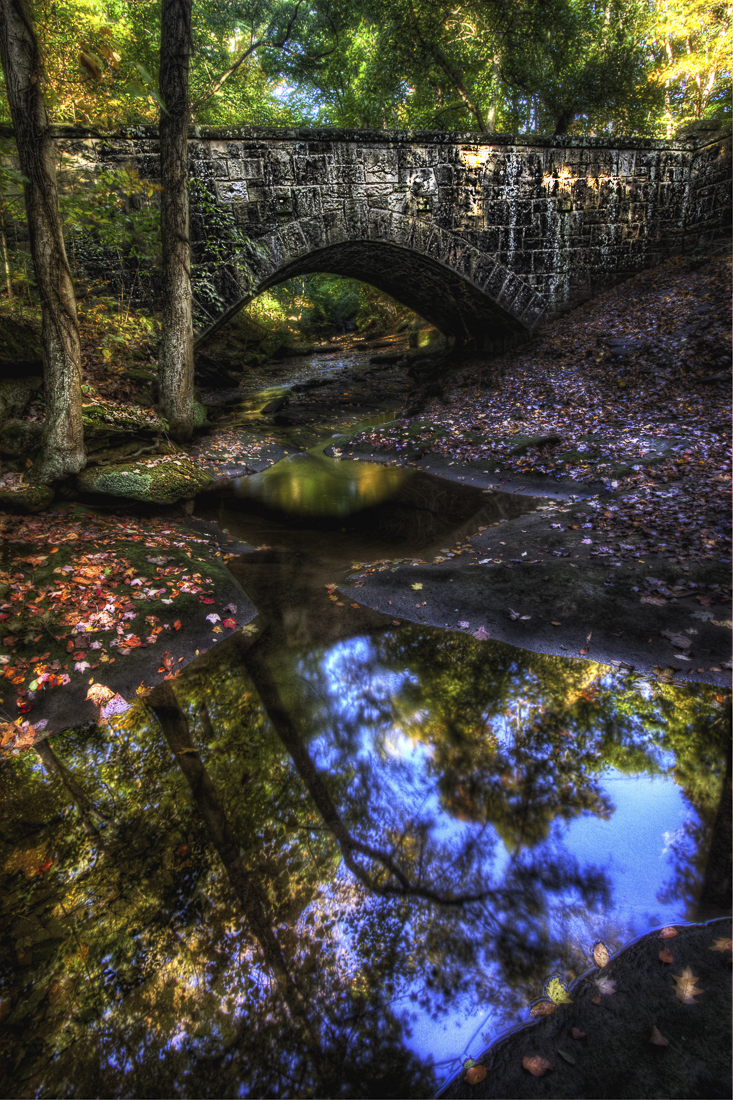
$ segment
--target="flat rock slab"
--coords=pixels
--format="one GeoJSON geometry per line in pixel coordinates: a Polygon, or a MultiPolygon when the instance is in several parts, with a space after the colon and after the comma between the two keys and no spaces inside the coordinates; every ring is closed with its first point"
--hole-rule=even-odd
{"type": "Polygon", "coordinates": [[[677,926],[678,936],[660,940],[659,930],[651,932],[620,951],[602,970],[595,970],[577,980],[568,990],[573,1003],[559,1006],[553,1013],[499,1038],[476,1062],[488,1070],[484,1079],[473,1085],[465,1081],[465,1069],[444,1088],[439,1097],[454,1100],[494,1098],[526,1100],[537,1098],[614,1098],[618,1100],[731,1097],[731,951],[711,950],[717,941],[731,938],[730,917],[699,925],[677,926]],[[696,987],[703,991],[685,1004],[676,994],[679,978],[688,968],[697,979],[696,987]],[[554,1067],[539,1078],[532,1075],[522,1061],[540,1056],[554,1067]],[[615,983],[615,992],[603,994],[595,983],[603,979],[615,983]],[[655,1027],[668,1042],[666,1047],[649,1042],[655,1027]],[[666,946],[674,958],[671,965],[660,961],[658,952],[666,946]],[[586,1034],[582,1039],[573,1037],[573,1027],[586,1034]]]}
{"type": "Polygon", "coordinates": [[[149,688],[178,672],[197,657],[244,628],[256,614],[255,607],[225,565],[221,552],[236,549],[210,524],[177,516],[105,516],[83,507],[65,506],[45,515],[18,520],[0,515],[10,560],[0,578],[0,695],[2,702],[0,740],[9,751],[25,747],[39,737],[99,718],[101,702],[120,707],[134,699],[138,688],[149,688]],[[94,685],[102,689],[95,700],[94,685]]]}
{"type": "MultiPolygon", "coordinates": [[[[366,606],[403,620],[473,633],[532,650],[620,665],[663,679],[685,679],[723,685],[730,684],[731,626],[729,566],[722,562],[697,562],[684,567],[638,552],[631,541],[622,543],[595,529],[594,516],[600,505],[592,499],[562,498],[563,486],[552,486],[555,499],[528,496],[536,487],[526,479],[512,492],[490,490],[485,493],[488,515],[477,511],[476,520],[442,544],[424,564],[403,563],[384,569],[380,563],[352,575],[339,589],[366,606]],[[522,499],[531,511],[517,517],[509,505],[522,499]],[[688,644],[674,645],[671,638],[688,644]]],[[[461,474],[458,466],[450,473],[461,485],[477,487],[488,480],[474,473],[461,474]]]]}

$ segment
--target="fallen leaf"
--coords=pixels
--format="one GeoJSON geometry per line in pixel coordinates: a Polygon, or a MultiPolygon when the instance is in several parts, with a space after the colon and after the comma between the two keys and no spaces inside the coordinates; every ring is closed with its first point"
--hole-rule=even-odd
{"type": "Polygon", "coordinates": [[[731,938],[726,938],[722,937],[715,940],[709,948],[710,950],[723,952],[732,950],[732,943],[731,938]]]}
{"type": "Polygon", "coordinates": [[[594,983],[602,995],[612,995],[616,993],[616,980],[612,980],[606,977],[602,977],[602,978],[595,980],[594,983]]]}
{"type": "Polygon", "coordinates": [[[473,632],[473,637],[479,640],[486,640],[490,638],[490,634],[489,634],[482,625],[477,630],[473,632]]]}
{"type": "Polygon", "coordinates": [[[588,655],[589,651],[588,647],[583,647],[579,648],[579,655],[588,655]]]}
{"type": "Polygon", "coordinates": [[[418,591],[416,590],[420,590],[423,588],[423,584],[421,583],[415,583],[411,585],[412,589],[418,591]]]}
{"type": "Polygon", "coordinates": [[[184,749],[177,752],[176,755],[178,756],[188,754],[198,754],[198,749],[191,747],[189,747],[184,749]]]}
{"type": "Polygon", "coordinates": [[[470,628],[470,623],[466,621],[460,621],[458,624],[459,628],[463,629],[467,629],[466,630],[470,628]]]}
{"type": "Polygon", "coordinates": [[[576,1059],[569,1054],[562,1050],[557,1047],[557,1053],[567,1062],[573,1065],[577,1064],[576,1063],[576,1059]]]}
{"type": "Polygon", "coordinates": [[[467,1070],[464,1079],[468,1084],[473,1085],[477,1084],[485,1078],[487,1073],[486,1068],[481,1065],[474,1065],[467,1070]]]}
{"type": "Polygon", "coordinates": [[[574,1039],[579,1040],[583,1039],[587,1037],[586,1033],[577,1027],[573,1027],[571,1030],[571,1033],[574,1039]]]}
{"type": "Polygon", "coordinates": [[[530,1012],[531,1016],[538,1017],[549,1015],[554,1012],[557,1006],[553,1002],[546,1000],[538,1001],[531,1007],[530,1012]]]}
{"type": "Polygon", "coordinates": [[[173,625],[174,625],[174,629],[177,631],[180,630],[182,625],[180,620],[176,620],[173,625]]]}
{"type": "Polygon", "coordinates": [[[694,975],[689,967],[686,967],[681,975],[671,975],[676,984],[675,994],[683,1003],[695,1005],[697,1002],[693,999],[705,991],[696,987],[696,983],[700,979],[694,975]]]}
{"type": "Polygon", "coordinates": [[[670,964],[674,962],[674,957],[671,951],[667,948],[663,948],[663,949],[659,951],[658,958],[659,956],[660,961],[666,964],[670,964]]]}
{"type": "Polygon", "coordinates": [[[228,629],[232,630],[237,628],[238,624],[234,619],[230,617],[222,621],[222,626],[228,629]]]}
{"type": "Polygon", "coordinates": [[[602,968],[606,966],[610,959],[610,954],[607,947],[603,941],[598,941],[594,946],[592,951],[593,957],[598,967],[602,968]]]}
{"type": "Polygon", "coordinates": [[[214,624],[221,621],[219,615],[215,613],[211,613],[206,616],[206,620],[214,624]]]}
{"type": "Polygon", "coordinates": [[[87,693],[86,699],[91,701],[100,707],[114,697],[115,692],[103,685],[99,684],[93,684],[89,689],[87,693]]]}
{"type": "Polygon", "coordinates": [[[659,938],[664,939],[675,937],[679,934],[673,926],[667,926],[662,929],[659,934],[659,938]]]}
{"type": "Polygon", "coordinates": [[[541,1056],[537,1055],[532,1057],[525,1056],[522,1061],[523,1067],[530,1072],[533,1076],[538,1077],[542,1076],[547,1072],[554,1068],[550,1062],[541,1056]]]}
{"type": "Polygon", "coordinates": [[[591,641],[593,632],[591,630],[587,636],[586,638],[586,642],[588,645],[591,641]]]}
{"type": "Polygon", "coordinates": [[[660,1032],[654,1024],[649,1041],[650,1043],[659,1046],[668,1046],[669,1042],[660,1032]]]}
{"type": "Polygon", "coordinates": [[[573,1003],[572,999],[569,997],[566,983],[559,976],[552,976],[545,985],[544,992],[545,996],[556,1005],[573,1003]]]}
{"type": "Polygon", "coordinates": [[[690,649],[692,645],[692,642],[690,638],[683,634],[667,630],[665,630],[660,632],[662,636],[668,639],[674,647],[686,650],[690,649]]]}
{"type": "Polygon", "coordinates": [[[592,1003],[598,1006],[601,1002],[601,997],[600,995],[596,995],[596,996],[592,998],[592,1003]]]}
{"type": "Polygon", "coordinates": [[[557,621],[551,621],[551,625],[556,626],[561,626],[562,624],[561,622],[557,621]]]}

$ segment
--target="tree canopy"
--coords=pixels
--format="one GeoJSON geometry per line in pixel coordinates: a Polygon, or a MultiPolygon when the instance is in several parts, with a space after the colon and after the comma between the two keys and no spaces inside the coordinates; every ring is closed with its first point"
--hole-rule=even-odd
{"type": "MultiPolygon", "coordinates": [[[[392,127],[531,132],[618,133],[671,136],[680,124],[698,118],[730,116],[731,65],[728,44],[733,4],[703,0],[436,0],[313,0],[197,0],[194,11],[190,88],[192,119],[197,124],[316,124],[376,128],[392,127]]],[[[53,121],[110,128],[138,122],[155,122],[160,109],[158,78],[159,6],[138,0],[37,0],[31,5],[43,53],[46,102],[53,121]]],[[[0,117],[9,118],[3,96],[0,117]]]]}

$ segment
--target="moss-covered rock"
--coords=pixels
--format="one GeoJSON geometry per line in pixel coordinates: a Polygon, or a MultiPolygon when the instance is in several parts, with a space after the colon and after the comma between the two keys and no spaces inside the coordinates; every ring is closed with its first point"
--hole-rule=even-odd
{"type": "Polygon", "coordinates": [[[43,380],[41,376],[28,376],[15,378],[0,378],[0,424],[11,418],[20,416],[25,410],[33,395],[41,387],[43,380]]]}
{"type": "Polygon", "coordinates": [[[197,401],[194,404],[194,427],[198,428],[203,426],[207,418],[207,411],[203,404],[197,401]]]}
{"type": "Polygon", "coordinates": [[[0,488],[0,510],[5,509],[16,510],[33,513],[40,512],[49,506],[54,499],[54,492],[49,486],[32,483],[19,482],[15,484],[0,488]]]}
{"type": "Polygon", "coordinates": [[[10,419],[0,426],[0,454],[9,455],[21,455],[32,458],[36,452],[40,449],[43,427],[41,423],[10,419]]]}
{"type": "Polygon", "coordinates": [[[160,504],[172,504],[179,500],[191,499],[214,480],[212,476],[194,465],[186,456],[179,456],[86,468],[77,477],[77,485],[81,492],[117,496],[160,504]]]}
{"type": "Polygon", "coordinates": [[[3,350],[3,358],[22,360],[41,359],[42,353],[40,315],[37,322],[30,319],[24,319],[13,312],[5,301],[5,308],[0,314],[0,346],[3,350]]]}

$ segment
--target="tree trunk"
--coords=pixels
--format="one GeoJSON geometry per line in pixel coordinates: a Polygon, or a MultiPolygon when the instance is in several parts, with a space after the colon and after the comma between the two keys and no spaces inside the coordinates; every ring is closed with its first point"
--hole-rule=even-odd
{"type": "Polygon", "coordinates": [[[81,412],[81,354],[73,283],[64,247],[56,182],[55,154],[41,91],[39,52],[27,0],[0,0],[0,54],[22,172],[27,178],[24,189],[34,270],[41,302],[46,412],[42,452],[34,467],[33,476],[41,482],[50,483],[81,470],[86,463],[81,412]]]}
{"type": "Polygon", "coordinates": [[[160,91],[165,108],[160,117],[161,209],[161,231],[163,278],[162,334],[159,355],[159,393],[172,437],[179,442],[190,440],[193,430],[193,350],[192,297],[190,273],[189,207],[188,184],[189,67],[191,48],[191,18],[192,0],[163,0],[160,57],[160,91]]]}
{"type": "Polygon", "coordinates": [[[78,783],[71,772],[56,755],[48,740],[42,740],[35,745],[35,750],[44,767],[49,774],[55,774],[61,781],[66,790],[77,807],[85,830],[90,835],[95,835],[97,831],[95,822],[104,822],[105,818],[78,783]]]}
{"type": "Polygon", "coordinates": [[[205,824],[209,836],[224,866],[231,885],[244,913],[251,930],[259,944],[266,964],[276,979],[295,1023],[310,1042],[317,1048],[305,1004],[292,978],[267,913],[267,899],[253,873],[246,868],[245,862],[212,782],[202,762],[191,737],[187,719],[170,684],[162,683],[151,692],[148,701],[160,724],[167,743],[190,788],[196,808],[205,824]]]}

